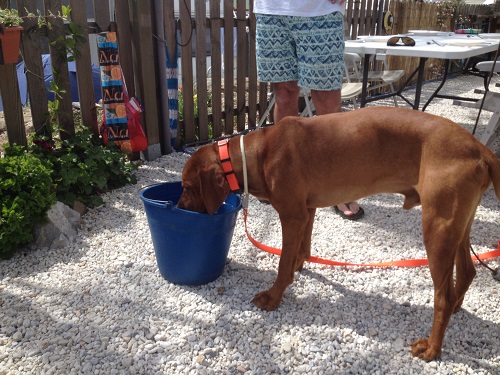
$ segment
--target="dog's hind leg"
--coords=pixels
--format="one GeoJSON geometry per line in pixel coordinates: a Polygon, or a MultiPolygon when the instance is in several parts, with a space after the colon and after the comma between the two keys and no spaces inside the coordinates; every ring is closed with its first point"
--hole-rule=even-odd
{"type": "Polygon", "coordinates": [[[443,340],[448,323],[457,303],[457,292],[454,284],[453,275],[455,259],[462,246],[464,235],[468,222],[467,208],[460,207],[459,200],[448,197],[443,194],[438,193],[436,199],[432,200],[422,201],[422,212],[423,236],[428,258],[430,271],[434,286],[434,314],[433,323],[429,337],[418,340],[411,344],[411,353],[427,361],[434,359],[441,354],[443,340]]]}
{"type": "Polygon", "coordinates": [[[302,239],[300,247],[299,255],[296,262],[295,270],[300,271],[302,270],[305,261],[310,258],[311,248],[311,243],[312,233],[314,222],[316,210],[315,208],[309,208],[309,217],[302,239]]]}
{"type": "Polygon", "coordinates": [[[473,221],[473,217],[472,217],[466,229],[464,237],[458,249],[455,260],[456,268],[456,275],[455,288],[457,301],[454,308],[454,312],[459,311],[463,303],[464,297],[476,274],[476,270],[470,255],[470,231],[473,221]]]}

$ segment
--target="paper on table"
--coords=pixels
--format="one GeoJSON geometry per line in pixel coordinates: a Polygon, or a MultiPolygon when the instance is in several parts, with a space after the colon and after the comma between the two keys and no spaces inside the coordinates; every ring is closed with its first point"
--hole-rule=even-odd
{"type": "Polygon", "coordinates": [[[435,36],[443,34],[447,34],[440,31],[426,30],[408,30],[408,32],[413,34],[417,36],[435,36]]]}
{"type": "Polygon", "coordinates": [[[489,43],[479,40],[464,40],[456,39],[454,40],[441,40],[440,43],[451,46],[477,46],[488,45],[489,43]]]}

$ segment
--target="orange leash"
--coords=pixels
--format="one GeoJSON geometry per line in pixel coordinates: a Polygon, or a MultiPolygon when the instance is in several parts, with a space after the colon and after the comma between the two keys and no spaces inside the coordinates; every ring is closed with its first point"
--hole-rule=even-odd
{"type": "MultiPolygon", "coordinates": [[[[398,267],[419,267],[428,265],[428,259],[422,259],[402,260],[374,263],[358,263],[338,262],[314,256],[312,256],[306,261],[331,266],[347,266],[370,267],[387,267],[391,266],[398,267]]],[[[251,243],[258,248],[269,253],[280,256],[283,250],[260,243],[251,236],[248,230],[247,223],[248,210],[244,208],[244,223],[247,236],[251,243]]],[[[484,260],[500,256],[500,240],[499,242],[499,249],[480,254],[478,254],[477,258],[473,256],[471,260],[477,260],[475,259],[484,260]]]]}

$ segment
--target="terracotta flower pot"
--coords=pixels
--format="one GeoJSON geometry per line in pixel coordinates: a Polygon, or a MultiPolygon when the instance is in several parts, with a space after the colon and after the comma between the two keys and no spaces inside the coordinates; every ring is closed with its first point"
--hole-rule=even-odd
{"type": "Polygon", "coordinates": [[[12,27],[4,28],[2,33],[0,33],[0,64],[17,63],[19,58],[20,40],[20,33],[24,28],[20,26],[12,27]]]}

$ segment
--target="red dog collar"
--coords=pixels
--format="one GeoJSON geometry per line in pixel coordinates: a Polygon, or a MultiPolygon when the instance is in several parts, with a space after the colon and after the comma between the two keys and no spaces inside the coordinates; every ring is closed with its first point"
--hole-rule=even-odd
{"type": "Polygon", "coordinates": [[[229,154],[228,145],[229,139],[218,141],[219,157],[227,180],[229,184],[230,188],[232,192],[239,192],[240,188],[236,177],[234,171],[229,154]]]}

